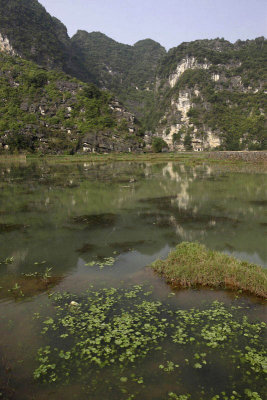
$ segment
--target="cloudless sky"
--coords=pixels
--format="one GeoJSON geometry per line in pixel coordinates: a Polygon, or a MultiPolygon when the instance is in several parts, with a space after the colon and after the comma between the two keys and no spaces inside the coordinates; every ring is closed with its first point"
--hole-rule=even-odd
{"type": "Polygon", "coordinates": [[[233,42],[239,39],[245,40],[267,35],[267,0],[39,0],[49,13],[61,20],[67,27],[70,37],[79,29],[85,30],[89,32],[99,31],[122,43],[133,44],[141,39],[150,38],[159,42],[166,48],[174,47],[184,41],[190,41],[198,39],[222,37],[233,42]]]}

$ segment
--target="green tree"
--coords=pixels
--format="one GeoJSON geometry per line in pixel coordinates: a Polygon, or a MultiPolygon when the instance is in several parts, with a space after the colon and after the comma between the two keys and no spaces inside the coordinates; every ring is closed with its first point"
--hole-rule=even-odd
{"type": "Polygon", "coordinates": [[[153,139],[152,144],[152,148],[153,152],[158,153],[163,152],[161,151],[165,148],[166,150],[168,147],[167,143],[161,138],[159,137],[157,137],[153,139]]]}
{"type": "Polygon", "coordinates": [[[47,73],[44,71],[33,71],[35,72],[31,72],[28,77],[28,82],[29,86],[33,86],[35,88],[41,88],[47,84],[47,73]]]}
{"type": "Polygon", "coordinates": [[[184,138],[184,145],[185,149],[189,151],[193,149],[192,142],[192,138],[189,132],[188,132],[184,138]]]}

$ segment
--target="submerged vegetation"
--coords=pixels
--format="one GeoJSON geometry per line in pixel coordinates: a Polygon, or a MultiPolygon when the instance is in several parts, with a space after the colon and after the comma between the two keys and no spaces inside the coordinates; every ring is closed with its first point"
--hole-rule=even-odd
{"type": "MultiPolygon", "coordinates": [[[[47,267],[42,272],[38,271],[31,273],[23,273],[19,276],[13,273],[8,273],[0,277],[0,299],[11,298],[15,300],[21,300],[26,299],[47,291],[60,283],[62,276],[58,276],[52,275],[52,267],[47,267]]],[[[0,266],[8,266],[14,263],[14,257],[11,257],[4,260],[0,261],[0,266]]],[[[35,262],[34,265],[42,265],[46,264],[46,260],[41,262],[35,262]]]]}
{"type": "Polygon", "coordinates": [[[86,225],[87,229],[92,228],[101,227],[101,228],[113,226],[117,220],[117,215],[110,213],[102,213],[104,214],[89,215],[85,215],[73,217],[73,222],[79,224],[86,225]]]}
{"type": "Polygon", "coordinates": [[[159,260],[152,264],[152,268],[158,273],[165,277],[168,282],[176,286],[182,287],[201,286],[206,286],[210,287],[238,289],[267,299],[267,270],[261,267],[244,261],[237,260],[236,258],[214,251],[209,250],[202,244],[184,242],[180,244],[170,253],[165,261],[159,260]]]}
{"type": "Polygon", "coordinates": [[[95,398],[106,397],[108,390],[113,398],[124,399],[167,399],[261,399],[264,391],[263,380],[266,369],[266,355],[263,344],[265,324],[261,322],[250,322],[242,312],[243,307],[239,305],[226,306],[216,301],[199,309],[178,309],[154,299],[151,290],[143,286],[136,285],[125,289],[102,289],[96,290],[92,287],[86,292],[79,295],[67,293],[57,293],[52,296],[53,314],[44,317],[42,331],[45,342],[38,352],[38,366],[34,372],[34,378],[49,384],[70,384],[74,381],[79,382],[87,393],[95,398]],[[219,383],[215,389],[204,378],[212,370],[216,377],[227,364],[227,372],[221,375],[219,383]],[[186,379],[188,373],[194,380],[194,389],[186,379]],[[191,393],[186,392],[191,387],[191,393]]]}
{"type": "Polygon", "coordinates": [[[21,224],[10,224],[0,223],[0,234],[3,233],[15,231],[23,229],[27,227],[21,224]]]}

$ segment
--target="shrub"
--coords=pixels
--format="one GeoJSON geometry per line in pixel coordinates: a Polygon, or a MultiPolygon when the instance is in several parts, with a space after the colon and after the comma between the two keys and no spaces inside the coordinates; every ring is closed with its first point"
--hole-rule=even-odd
{"type": "Polygon", "coordinates": [[[152,148],[153,152],[158,153],[163,152],[161,151],[165,148],[166,150],[168,147],[167,143],[161,138],[157,137],[153,139],[152,144],[152,148]]]}

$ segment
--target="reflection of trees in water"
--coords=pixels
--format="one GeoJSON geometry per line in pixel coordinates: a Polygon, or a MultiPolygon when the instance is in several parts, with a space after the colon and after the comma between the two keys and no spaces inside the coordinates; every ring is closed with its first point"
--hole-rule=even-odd
{"type": "MultiPolygon", "coordinates": [[[[238,251],[252,255],[256,253],[263,261],[267,261],[267,254],[265,249],[264,238],[258,228],[263,228],[262,222],[264,207],[267,207],[264,200],[250,200],[257,198],[266,198],[264,189],[260,183],[263,178],[258,174],[230,174],[229,167],[216,166],[212,167],[207,166],[187,167],[170,162],[162,168],[162,173],[166,180],[165,184],[166,189],[171,179],[177,182],[177,195],[172,197],[168,202],[162,197],[157,206],[161,213],[164,209],[166,213],[165,224],[173,227],[179,240],[194,241],[201,241],[219,250],[238,251]],[[251,238],[248,228],[248,223],[250,231],[254,226],[255,236],[251,238]],[[220,185],[223,190],[219,192],[220,185]]],[[[160,225],[164,225],[162,219],[160,225]]]]}
{"type": "Polygon", "coordinates": [[[107,235],[111,234],[110,240],[117,241],[130,237],[129,241],[146,239],[151,241],[137,249],[143,255],[164,247],[167,243],[171,246],[182,240],[192,241],[199,240],[214,248],[221,250],[229,249],[252,253],[257,252],[264,261],[267,257],[263,241],[264,227],[263,213],[266,206],[263,200],[265,195],[262,175],[255,173],[248,173],[254,168],[216,165],[186,165],[173,162],[155,163],[113,162],[107,163],[89,162],[74,164],[48,164],[44,161],[18,165],[0,166],[3,202],[0,203],[1,218],[9,218],[5,213],[7,207],[18,212],[19,223],[27,223],[35,212],[35,218],[26,233],[31,233],[33,229],[42,229],[43,233],[37,233],[32,242],[43,240],[55,254],[57,245],[51,241],[51,237],[61,235],[63,243],[73,243],[67,251],[69,255],[68,265],[74,264],[77,256],[75,250],[80,248],[89,241],[84,232],[71,224],[72,217],[110,212],[121,216],[110,230],[99,230],[94,236],[97,243],[107,247],[107,235]],[[151,215],[145,216],[143,212],[147,212],[151,215]]]}

